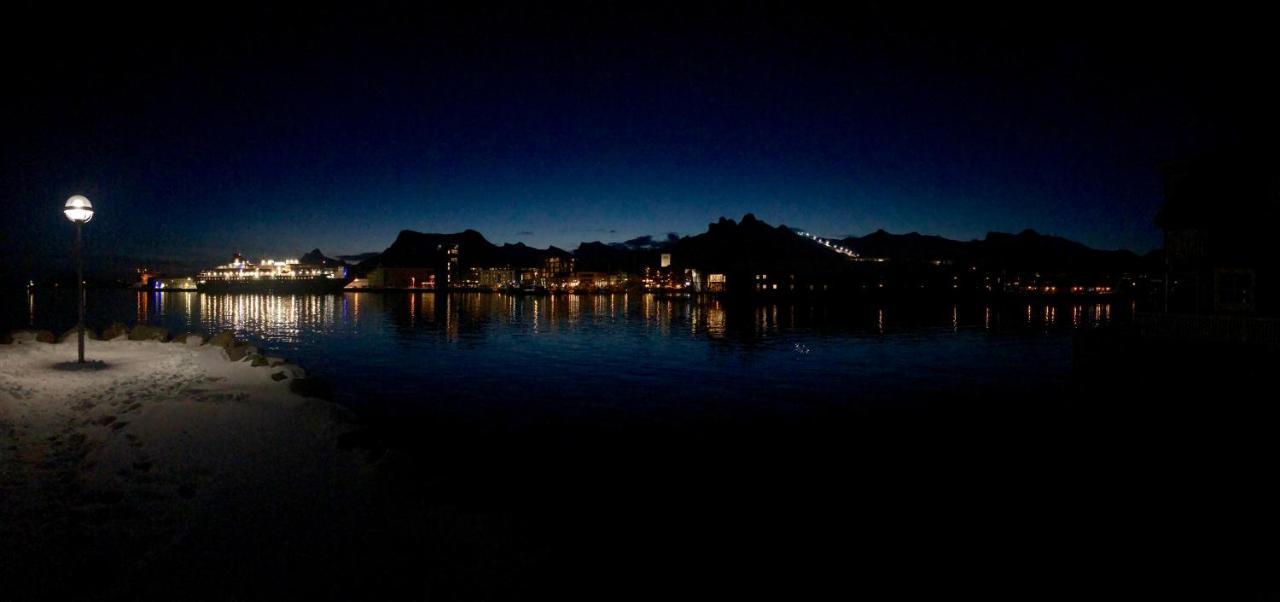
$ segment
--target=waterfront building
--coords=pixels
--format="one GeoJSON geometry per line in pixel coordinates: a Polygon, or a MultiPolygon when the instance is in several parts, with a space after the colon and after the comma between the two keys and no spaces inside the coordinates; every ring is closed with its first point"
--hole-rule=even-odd
{"type": "Polygon", "coordinates": [[[668,291],[683,291],[686,287],[686,281],[684,271],[678,271],[672,268],[652,267],[646,266],[642,281],[644,288],[653,292],[668,291]]]}
{"type": "Polygon", "coordinates": [[[1271,235],[1275,222],[1270,219],[1280,208],[1280,181],[1276,178],[1273,157],[1237,152],[1164,165],[1164,203],[1156,218],[1157,225],[1163,228],[1167,270],[1166,310],[1177,313],[1280,316],[1280,257],[1271,235]]]}
{"type": "Polygon", "coordinates": [[[170,291],[194,291],[198,289],[196,280],[192,277],[157,277],[150,279],[151,290],[170,291]]]}
{"type": "Polygon", "coordinates": [[[517,281],[520,286],[546,286],[545,270],[538,268],[523,268],[518,271],[517,281]]]}
{"type": "Polygon", "coordinates": [[[422,267],[412,268],[396,268],[380,267],[369,272],[367,279],[367,288],[380,289],[436,289],[435,269],[422,267]]]}
{"type": "Polygon", "coordinates": [[[449,288],[464,290],[474,290],[480,287],[479,280],[482,268],[470,267],[455,270],[453,279],[449,288]]]}
{"type": "Polygon", "coordinates": [[[567,290],[573,274],[575,265],[574,257],[553,255],[544,260],[544,286],[551,290],[567,290]]]}
{"type": "MultiPolygon", "coordinates": [[[[1280,180],[1275,177],[1276,152],[1267,148],[1239,149],[1161,166],[1165,200],[1154,221],[1164,232],[1165,270],[1156,311],[1135,313],[1133,332],[1144,339],[1179,342],[1209,342],[1217,344],[1280,347],[1280,249],[1273,242],[1274,217],[1280,209],[1280,180]]],[[[1141,277],[1129,281],[1129,289],[1137,288],[1141,277]]]]}
{"type": "Polygon", "coordinates": [[[517,279],[515,271],[510,268],[506,268],[491,267],[489,268],[474,268],[474,277],[479,288],[491,290],[501,290],[517,285],[517,279]]]}
{"type": "Polygon", "coordinates": [[[705,286],[705,291],[711,293],[722,293],[727,291],[727,278],[725,274],[717,273],[712,273],[707,275],[707,278],[705,286]]]}
{"type": "Polygon", "coordinates": [[[685,271],[684,283],[681,283],[685,288],[697,293],[723,293],[728,292],[727,286],[728,278],[726,274],[722,273],[711,273],[699,270],[689,269],[685,271]]]}
{"type": "Polygon", "coordinates": [[[177,277],[164,275],[145,267],[136,268],[139,281],[133,284],[134,288],[153,291],[166,290],[178,291],[185,290],[197,291],[197,279],[187,276],[177,277]]]}
{"type": "Polygon", "coordinates": [[[561,276],[569,274],[574,271],[575,260],[571,257],[563,257],[556,255],[552,255],[544,260],[544,266],[547,273],[552,276],[561,276]]]}
{"type": "Polygon", "coordinates": [[[619,291],[624,290],[631,284],[632,280],[630,273],[619,271],[610,273],[605,276],[605,286],[610,289],[619,291]]]}
{"type": "MultiPolygon", "coordinates": [[[[438,260],[438,265],[435,271],[435,289],[446,290],[454,286],[456,281],[463,281],[467,279],[461,275],[459,265],[461,258],[460,246],[456,243],[445,243],[437,246],[438,260]]],[[[460,285],[464,282],[456,282],[460,285]]]]}
{"type": "Polygon", "coordinates": [[[573,273],[566,282],[566,289],[582,292],[603,291],[623,291],[630,282],[630,276],[625,272],[605,272],[583,271],[573,273]]]}

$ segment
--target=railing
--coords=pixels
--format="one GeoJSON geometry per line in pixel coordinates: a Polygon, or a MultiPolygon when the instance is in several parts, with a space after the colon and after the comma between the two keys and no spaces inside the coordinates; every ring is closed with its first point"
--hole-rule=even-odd
{"type": "Polygon", "coordinates": [[[1280,348],[1280,319],[1239,316],[1150,313],[1137,313],[1134,318],[1134,326],[1143,338],[1192,341],[1256,344],[1280,348]]]}

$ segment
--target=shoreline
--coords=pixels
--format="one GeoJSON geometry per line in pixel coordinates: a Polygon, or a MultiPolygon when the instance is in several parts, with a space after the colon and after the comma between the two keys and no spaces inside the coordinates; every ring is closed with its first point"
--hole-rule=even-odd
{"type": "MultiPolygon", "coordinates": [[[[0,565],[6,587],[17,599],[58,597],[63,594],[98,598],[136,598],[143,577],[161,571],[189,579],[204,592],[221,587],[187,568],[215,563],[218,567],[255,557],[262,568],[287,565],[292,552],[277,545],[290,540],[325,549],[348,542],[374,514],[374,467],[363,451],[340,445],[341,437],[357,428],[348,409],[307,394],[305,370],[280,358],[268,358],[224,332],[209,339],[192,334],[167,343],[160,328],[137,326],[108,340],[86,339],[86,364],[75,364],[75,335],[48,343],[48,333],[16,332],[0,348],[0,494],[0,542],[0,565]],[[242,560],[216,560],[218,554],[242,560]]],[[[168,578],[156,581],[154,593],[186,591],[168,578]]]]}
{"type": "MultiPolygon", "coordinates": [[[[946,302],[1025,302],[1037,300],[1044,302],[1109,302],[1130,301],[1155,302],[1150,295],[1138,292],[1084,293],[1057,292],[1053,293],[1011,291],[1000,292],[986,291],[944,291],[939,295],[930,297],[930,293],[938,292],[931,289],[918,290],[906,288],[817,291],[758,291],[745,294],[728,292],[680,290],[577,290],[538,291],[500,290],[480,288],[453,288],[446,290],[427,288],[345,288],[340,290],[307,292],[262,290],[220,291],[180,288],[152,290],[126,286],[88,286],[85,290],[94,291],[118,290],[139,293],[201,293],[213,295],[259,295],[288,296],[305,295],[338,296],[350,293],[411,293],[486,294],[539,297],[556,296],[582,296],[653,295],[658,297],[699,299],[740,300],[762,303],[791,302],[899,301],[918,302],[923,300],[946,302]]],[[[75,294],[73,288],[42,287],[21,289],[28,294],[65,292],[75,294]]]]}

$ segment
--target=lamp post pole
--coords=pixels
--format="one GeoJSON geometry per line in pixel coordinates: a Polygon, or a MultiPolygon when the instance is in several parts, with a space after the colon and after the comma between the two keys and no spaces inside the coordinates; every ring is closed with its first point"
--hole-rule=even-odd
{"type": "Polygon", "coordinates": [[[86,305],[83,272],[82,231],[83,224],[77,221],[76,226],[76,239],[75,250],[77,262],[78,300],[78,322],[77,326],[78,346],[78,363],[84,363],[84,335],[85,303],[86,305]]]}
{"type": "Polygon", "coordinates": [[[66,201],[63,211],[66,218],[76,225],[75,253],[77,269],[78,317],[77,328],[78,350],[78,363],[84,363],[84,324],[86,300],[83,273],[82,230],[83,224],[91,220],[94,212],[90,200],[80,195],[74,195],[66,201]]]}

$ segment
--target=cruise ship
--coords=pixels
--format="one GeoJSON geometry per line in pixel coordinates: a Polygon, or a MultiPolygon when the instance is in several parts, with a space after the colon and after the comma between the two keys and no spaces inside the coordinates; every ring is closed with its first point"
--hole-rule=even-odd
{"type": "Polygon", "coordinates": [[[304,264],[292,259],[280,261],[265,259],[257,263],[248,262],[238,254],[234,254],[231,263],[201,271],[196,278],[196,289],[203,292],[263,292],[286,293],[321,293],[340,292],[350,280],[346,266],[327,266],[320,264],[304,264]]]}

